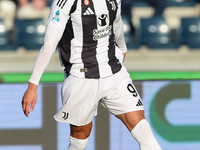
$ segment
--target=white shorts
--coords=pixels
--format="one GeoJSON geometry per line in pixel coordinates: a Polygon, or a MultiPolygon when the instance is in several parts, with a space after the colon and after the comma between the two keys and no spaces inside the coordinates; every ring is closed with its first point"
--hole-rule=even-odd
{"type": "Polygon", "coordinates": [[[62,99],[63,105],[54,117],[57,121],[69,123],[78,126],[86,125],[92,121],[93,117],[97,115],[97,109],[99,102],[112,114],[115,115],[123,114],[128,112],[140,110],[144,110],[144,108],[140,97],[135,87],[132,83],[132,80],[129,75],[128,72],[123,70],[111,76],[105,78],[99,79],[90,79],[78,78],[71,75],[65,79],[62,89],[62,99]]]}

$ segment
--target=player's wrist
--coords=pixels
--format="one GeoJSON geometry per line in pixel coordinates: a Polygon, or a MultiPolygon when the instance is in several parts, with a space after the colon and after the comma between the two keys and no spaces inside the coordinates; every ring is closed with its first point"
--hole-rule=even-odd
{"type": "Polygon", "coordinates": [[[38,86],[39,85],[37,85],[33,83],[29,82],[28,89],[33,90],[35,90],[36,91],[38,86]]]}

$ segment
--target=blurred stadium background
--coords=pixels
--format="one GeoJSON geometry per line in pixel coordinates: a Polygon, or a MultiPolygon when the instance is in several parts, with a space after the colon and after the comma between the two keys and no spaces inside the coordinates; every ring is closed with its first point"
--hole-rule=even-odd
{"type": "MultiPolygon", "coordinates": [[[[132,16],[126,16],[122,13],[124,24],[125,36],[128,48],[128,53],[124,63],[128,70],[143,100],[145,109],[145,114],[152,127],[154,133],[164,150],[187,150],[191,149],[200,150],[200,144],[200,80],[200,3],[195,0],[160,0],[169,2],[162,15],[154,16],[155,8],[144,0],[134,0],[130,3],[132,16]],[[131,18],[135,30],[134,34],[131,34],[131,28],[127,18],[131,18]]],[[[14,2],[10,0],[0,0],[0,150],[65,150],[68,144],[69,130],[68,125],[54,121],[53,116],[61,105],[60,89],[62,85],[63,76],[57,52],[55,53],[42,78],[41,83],[38,89],[38,101],[35,110],[28,118],[24,117],[21,107],[21,99],[27,87],[27,83],[40,48],[43,42],[43,37],[45,30],[45,26],[50,8],[51,1],[48,2],[40,17],[23,19],[16,16],[17,8],[14,2]]],[[[94,124],[87,150],[139,150],[139,147],[126,128],[114,117],[110,115],[100,105],[99,110],[99,115],[93,121],[94,124]]]]}

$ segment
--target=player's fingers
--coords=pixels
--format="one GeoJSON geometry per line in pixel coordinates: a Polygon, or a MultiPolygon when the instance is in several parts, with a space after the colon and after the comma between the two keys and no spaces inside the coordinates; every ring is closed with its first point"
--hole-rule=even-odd
{"type": "Polygon", "coordinates": [[[36,102],[32,102],[30,109],[31,113],[32,112],[35,106],[36,102]]]}
{"type": "Polygon", "coordinates": [[[27,101],[26,103],[23,97],[22,102],[22,108],[25,113],[26,106],[27,104],[27,101]]]}
{"type": "Polygon", "coordinates": [[[25,105],[23,99],[22,100],[22,108],[24,112],[25,110],[25,105]]]}
{"type": "Polygon", "coordinates": [[[25,111],[27,103],[27,99],[26,101],[27,97],[26,99],[25,94],[22,98],[22,103],[21,101],[23,111],[25,111]]]}
{"type": "Polygon", "coordinates": [[[27,104],[25,104],[24,114],[28,117],[29,113],[30,104],[25,103],[27,104]]]}

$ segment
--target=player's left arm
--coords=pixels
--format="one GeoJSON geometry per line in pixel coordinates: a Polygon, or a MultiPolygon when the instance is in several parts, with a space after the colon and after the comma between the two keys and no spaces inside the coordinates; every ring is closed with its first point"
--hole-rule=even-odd
{"type": "Polygon", "coordinates": [[[115,34],[115,40],[118,46],[122,52],[122,53],[125,59],[125,56],[127,52],[127,47],[125,41],[124,35],[123,24],[121,16],[121,2],[122,1],[118,2],[118,6],[117,15],[113,25],[114,30],[115,34]]]}

